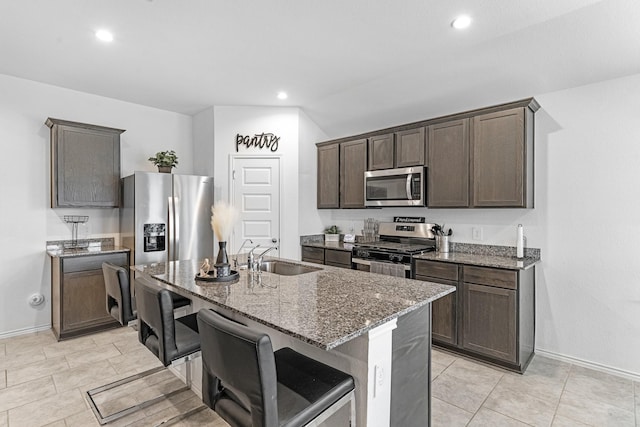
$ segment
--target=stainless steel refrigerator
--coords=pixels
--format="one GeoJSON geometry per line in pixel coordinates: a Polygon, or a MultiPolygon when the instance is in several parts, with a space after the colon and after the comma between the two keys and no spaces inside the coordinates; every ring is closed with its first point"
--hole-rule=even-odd
{"type": "Polygon", "coordinates": [[[213,258],[213,232],[210,224],[211,218],[211,208],[214,202],[213,177],[145,172],[135,172],[134,174],[123,178],[122,203],[120,210],[120,227],[122,246],[131,248],[131,261],[133,265],[177,260],[213,258]]]}

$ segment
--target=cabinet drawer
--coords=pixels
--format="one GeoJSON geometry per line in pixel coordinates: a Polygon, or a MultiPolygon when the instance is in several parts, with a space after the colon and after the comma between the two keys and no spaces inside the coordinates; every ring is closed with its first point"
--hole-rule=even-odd
{"type": "Polygon", "coordinates": [[[82,256],[62,259],[62,267],[63,273],[92,270],[98,270],[102,268],[102,262],[108,262],[126,267],[128,267],[127,262],[127,253],[114,253],[112,254],[86,256],[82,256]]]}
{"type": "Polygon", "coordinates": [[[351,266],[351,252],[337,250],[325,249],[325,263],[328,265],[333,265],[337,264],[340,266],[344,266],[350,268],[351,266]]]}
{"type": "Polygon", "coordinates": [[[426,276],[441,279],[454,281],[458,281],[458,265],[456,264],[447,263],[423,260],[415,260],[416,271],[415,272],[417,276],[426,276]]]}
{"type": "Polygon", "coordinates": [[[315,262],[324,263],[324,249],[322,248],[303,246],[301,251],[303,261],[308,261],[315,262]]]}
{"type": "Polygon", "coordinates": [[[465,266],[463,268],[463,278],[464,282],[499,287],[509,289],[517,289],[517,272],[512,270],[505,270],[485,267],[465,266]]]}

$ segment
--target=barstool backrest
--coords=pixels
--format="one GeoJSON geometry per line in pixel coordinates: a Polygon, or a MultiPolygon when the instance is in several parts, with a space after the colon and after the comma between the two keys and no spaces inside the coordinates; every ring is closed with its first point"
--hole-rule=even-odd
{"type": "Polygon", "coordinates": [[[171,294],[169,291],[149,282],[143,278],[136,278],[136,292],[139,341],[155,354],[165,366],[169,365],[178,352],[175,329],[174,310],[171,294]]]}
{"type": "Polygon", "coordinates": [[[198,327],[200,334],[203,370],[203,401],[226,419],[236,420],[236,425],[257,427],[278,426],[277,386],[276,364],[271,342],[269,336],[251,329],[210,310],[202,310],[198,314],[198,327]]]}
{"type": "Polygon", "coordinates": [[[108,313],[118,321],[121,325],[125,326],[131,321],[135,319],[136,315],[133,308],[129,278],[126,269],[120,266],[104,262],[102,268],[104,277],[106,296],[106,308],[108,313]]]}

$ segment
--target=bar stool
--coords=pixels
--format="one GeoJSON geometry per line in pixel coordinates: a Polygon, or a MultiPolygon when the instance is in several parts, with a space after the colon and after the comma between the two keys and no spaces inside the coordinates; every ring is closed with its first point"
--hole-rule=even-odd
{"type": "MultiPolygon", "coordinates": [[[[102,266],[104,278],[106,295],[106,306],[107,312],[123,326],[136,319],[137,315],[135,305],[135,300],[132,295],[132,291],[127,270],[121,266],[104,262],[102,266]]],[[[187,298],[175,293],[170,292],[173,302],[174,309],[190,305],[191,301],[187,298]]]]}
{"type": "MultiPolygon", "coordinates": [[[[133,310],[127,272],[124,268],[111,264],[103,263],[107,293],[107,308],[113,317],[124,325],[138,317],[138,339],[159,358],[163,365],[86,392],[88,401],[99,423],[104,424],[114,421],[134,412],[152,405],[166,398],[189,389],[191,384],[190,370],[187,366],[187,385],[169,393],[138,404],[106,416],[102,414],[95,401],[94,397],[98,394],[162,371],[175,360],[182,359],[187,362],[200,348],[196,317],[195,313],[174,320],[174,296],[177,296],[178,303],[184,306],[183,300],[190,304],[189,300],[143,279],[136,280],[139,305],[137,313],[133,310]]],[[[202,405],[198,410],[205,409],[202,405]]]]}
{"type": "Polygon", "coordinates": [[[296,352],[288,347],[274,352],[269,336],[233,321],[211,310],[202,309],[197,316],[200,336],[203,371],[202,388],[203,401],[233,427],[273,427],[316,426],[349,402],[351,406],[351,426],[355,426],[355,387],[353,378],[345,373],[296,352]]]}

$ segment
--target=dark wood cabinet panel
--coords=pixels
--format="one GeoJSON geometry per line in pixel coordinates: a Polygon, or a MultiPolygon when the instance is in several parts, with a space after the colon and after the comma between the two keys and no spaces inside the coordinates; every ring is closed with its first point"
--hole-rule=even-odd
{"type": "Polygon", "coordinates": [[[119,206],[120,192],[120,135],[124,130],[48,118],[46,123],[51,129],[51,208],[68,207],[90,207],[111,208],[119,206]]]}
{"type": "Polygon", "coordinates": [[[461,344],[464,349],[514,364],[518,363],[517,354],[517,304],[516,291],[488,286],[467,283],[463,283],[462,290],[463,323],[461,344]]]}
{"type": "Polygon", "coordinates": [[[319,146],[317,150],[318,157],[317,162],[317,209],[334,208],[340,208],[340,187],[339,183],[340,169],[339,157],[340,151],[340,144],[331,144],[333,145],[319,146]]]}
{"type": "Polygon", "coordinates": [[[428,127],[428,152],[427,207],[469,207],[469,119],[463,119],[434,125],[428,127]]]}
{"type": "Polygon", "coordinates": [[[121,253],[101,254],[64,258],[52,257],[52,325],[54,333],[58,339],[64,339],[101,330],[119,326],[106,310],[105,284],[101,267],[102,262],[110,262],[129,268],[129,253],[121,253]]]}
{"type": "Polygon", "coordinates": [[[459,268],[457,264],[425,260],[415,260],[415,268],[416,276],[424,276],[451,281],[458,282],[459,274],[458,272],[459,268]]]}
{"type": "Polygon", "coordinates": [[[471,153],[472,186],[472,206],[477,207],[527,207],[526,187],[527,173],[525,118],[525,108],[515,108],[481,115],[473,117],[472,124],[471,153]]]}
{"type": "Polygon", "coordinates": [[[465,266],[463,272],[464,277],[463,278],[464,282],[472,283],[505,288],[508,289],[517,289],[518,272],[511,270],[505,270],[493,268],[473,266],[465,266]]]}
{"type": "Polygon", "coordinates": [[[351,268],[351,252],[339,250],[331,249],[325,249],[325,264],[337,267],[351,268]]]}
{"type": "Polygon", "coordinates": [[[386,134],[384,135],[380,135],[374,136],[368,139],[368,152],[369,156],[368,161],[368,170],[388,169],[393,168],[395,163],[394,152],[394,134],[386,134]]]}
{"type": "Polygon", "coordinates": [[[367,167],[367,139],[362,139],[340,143],[340,208],[364,208],[364,173],[367,167]]]}
{"type": "MultiPolygon", "coordinates": [[[[447,295],[437,300],[432,303],[432,338],[434,342],[455,345],[457,344],[457,289],[456,292],[447,295]]],[[[454,281],[425,276],[415,275],[417,280],[427,281],[431,282],[444,284],[457,287],[458,283],[454,281]]],[[[455,267],[457,271],[457,265],[450,265],[455,267]]]]}
{"type": "Polygon", "coordinates": [[[427,165],[426,156],[425,129],[423,126],[418,128],[397,132],[395,134],[395,167],[399,168],[415,166],[427,165]]]}
{"type": "Polygon", "coordinates": [[[301,251],[302,261],[315,263],[320,264],[324,264],[324,249],[322,248],[314,247],[302,246],[301,251]]]}

